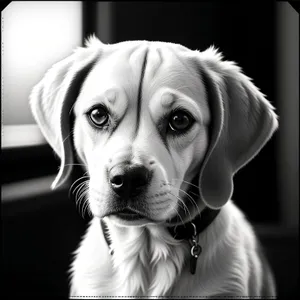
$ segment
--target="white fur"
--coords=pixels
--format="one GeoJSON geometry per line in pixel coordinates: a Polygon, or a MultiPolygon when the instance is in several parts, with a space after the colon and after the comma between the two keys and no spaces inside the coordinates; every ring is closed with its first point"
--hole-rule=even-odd
{"type": "Polygon", "coordinates": [[[90,179],[82,190],[86,196],[93,218],[77,250],[70,271],[70,297],[139,296],[207,297],[222,296],[275,296],[275,286],[271,273],[261,258],[255,233],[243,214],[230,199],[233,189],[232,176],[257,154],[278,126],[274,108],[235,63],[223,61],[223,57],[213,46],[204,52],[192,51],[180,45],[159,42],[133,41],[110,45],[105,45],[93,36],[86,43],[86,48],[77,49],[72,56],[55,65],[35,88],[31,97],[31,106],[35,117],[49,143],[61,158],[61,168],[55,182],[58,186],[67,179],[70,173],[75,151],[88,172],[90,179]],[[152,221],[130,222],[111,215],[104,218],[109,230],[113,255],[111,256],[100,225],[100,219],[120,204],[112,192],[107,177],[107,170],[118,163],[130,160],[144,163],[153,173],[147,194],[136,203],[152,221]],[[187,241],[177,241],[168,233],[166,221],[178,215],[184,223],[194,218],[206,206],[223,209],[211,225],[199,235],[199,243],[203,250],[197,261],[196,275],[191,275],[189,268],[190,247],[187,241]],[[167,150],[158,131],[159,119],[170,112],[172,107],[167,103],[175,99],[174,105],[189,111],[195,119],[195,124],[186,134],[173,137],[166,136],[167,150]],[[95,130],[87,120],[87,111],[96,104],[108,105],[117,117],[110,119],[109,126],[115,126],[116,118],[121,123],[111,136],[104,130],[95,130]],[[136,126],[136,102],[142,65],[148,48],[148,64],[144,75],[140,123],[136,126]],[[191,181],[198,173],[200,198],[197,203],[188,197],[183,208],[182,200],[191,181]],[[71,147],[68,119],[60,116],[68,116],[73,108],[75,119],[74,128],[70,128],[73,134],[75,150],[71,147]],[[212,115],[217,120],[215,140],[209,140],[209,126],[212,122],[212,115]],[[208,93],[203,83],[205,78],[211,85],[213,98],[209,99],[208,93]],[[81,83],[79,94],[73,99],[75,90],[81,83]],[[209,107],[215,107],[217,111],[211,112],[209,107]],[[83,73],[87,78],[80,82],[83,73]]]}
{"type": "Polygon", "coordinates": [[[257,253],[257,243],[255,235],[251,227],[240,210],[234,205],[232,201],[228,201],[215,221],[200,235],[199,244],[204,248],[198,260],[196,274],[192,276],[189,270],[189,247],[187,242],[179,242],[170,237],[163,228],[149,226],[147,230],[143,227],[132,228],[128,227],[119,228],[108,222],[113,244],[114,254],[110,257],[101,229],[99,219],[95,218],[91,221],[87,234],[77,251],[76,259],[72,266],[72,285],[70,296],[82,295],[87,296],[200,296],[207,297],[217,295],[240,296],[261,296],[262,279],[266,274],[257,253]],[[250,277],[254,278],[250,284],[250,277]]]}

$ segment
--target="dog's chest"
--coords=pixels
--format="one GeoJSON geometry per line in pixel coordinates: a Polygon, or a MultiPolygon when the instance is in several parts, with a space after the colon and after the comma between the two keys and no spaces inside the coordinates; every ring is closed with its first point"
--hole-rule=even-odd
{"type": "Polygon", "coordinates": [[[114,254],[111,258],[114,271],[115,282],[119,285],[116,290],[119,295],[139,295],[156,296],[167,295],[176,281],[184,266],[184,259],[186,256],[187,246],[185,243],[174,241],[164,229],[150,228],[142,228],[136,229],[127,236],[127,240],[118,239],[114,234],[119,234],[112,231],[111,236],[113,241],[112,246],[114,250],[114,254]]]}
{"type": "Polygon", "coordinates": [[[185,259],[188,255],[188,244],[183,242],[179,242],[175,240],[164,230],[147,229],[143,228],[121,229],[109,228],[110,237],[112,241],[111,245],[114,251],[113,255],[109,254],[108,248],[100,227],[99,221],[94,218],[78,250],[74,261],[71,268],[71,285],[70,296],[158,296],[167,295],[173,290],[185,267],[185,259]]]}

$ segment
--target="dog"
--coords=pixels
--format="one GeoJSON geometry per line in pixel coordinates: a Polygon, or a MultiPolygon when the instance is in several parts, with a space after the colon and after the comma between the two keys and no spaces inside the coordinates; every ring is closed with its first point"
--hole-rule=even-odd
{"type": "Polygon", "coordinates": [[[192,50],[178,44],[162,42],[136,41],[127,41],[114,44],[105,44],[92,35],[86,40],[85,45],[74,50],[73,54],[54,65],[34,88],[30,96],[30,105],[34,116],[43,134],[61,160],[61,166],[52,188],[58,187],[69,179],[75,159],[83,165],[87,175],[83,190],[92,219],[70,266],[70,288],[69,297],[114,297],[118,296],[129,297],[141,296],[156,297],[199,297],[276,296],[276,289],[274,277],[251,225],[231,199],[234,174],[258,154],[278,127],[278,118],[273,107],[259,90],[234,62],[224,60],[222,53],[213,46],[204,51],[192,50]]]}

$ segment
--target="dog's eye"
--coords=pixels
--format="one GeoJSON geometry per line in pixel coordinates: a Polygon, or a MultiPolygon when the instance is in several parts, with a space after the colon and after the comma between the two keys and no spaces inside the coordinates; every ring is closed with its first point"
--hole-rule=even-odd
{"type": "Polygon", "coordinates": [[[92,109],[88,114],[91,121],[94,125],[98,127],[102,127],[106,125],[109,119],[109,116],[106,110],[102,107],[99,107],[92,109]]]}
{"type": "Polygon", "coordinates": [[[190,114],[185,111],[181,110],[177,110],[171,114],[169,121],[169,126],[172,131],[179,132],[185,131],[191,127],[194,121],[190,114]]]}

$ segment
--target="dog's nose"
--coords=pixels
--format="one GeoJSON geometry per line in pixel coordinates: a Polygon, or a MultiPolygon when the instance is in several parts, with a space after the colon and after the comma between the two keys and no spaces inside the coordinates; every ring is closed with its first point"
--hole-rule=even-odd
{"type": "Polygon", "coordinates": [[[116,193],[121,197],[126,197],[135,196],[140,193],[145,186],[150,182],[151,173],[149,169],[142,165],[128,165],[120,164],[115,166],[110,170],[109,175],[109,179],[111,186],[115,193],[116,193]]]}

